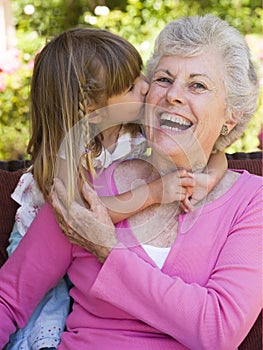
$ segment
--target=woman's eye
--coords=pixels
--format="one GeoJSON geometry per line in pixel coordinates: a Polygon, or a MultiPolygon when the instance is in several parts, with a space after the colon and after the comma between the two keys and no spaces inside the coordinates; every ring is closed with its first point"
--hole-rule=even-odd
{"type": "Polygon", "coordinates": [[[155,79],[156,82],[167,83],[171,83],[171,79],[166,77],[159,77],[155,79]]]}
{"type": "Polygon", "coordinates": [[[195,83],[191,84],[191,87],[196,91],[202,91],[207,89],[207,87],[202,83],[195,83]]]}

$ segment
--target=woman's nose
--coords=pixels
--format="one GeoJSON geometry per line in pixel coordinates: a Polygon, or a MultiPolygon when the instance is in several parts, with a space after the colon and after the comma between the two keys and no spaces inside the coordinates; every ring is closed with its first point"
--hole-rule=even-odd
{"type": "Polygon", "coordinates": [[[169,103],[173,105],[176,104],[185,104],[185,97],[183,89],[180,85],[174,82],[167,90],[166,94],[166,98],[169,103]]]}

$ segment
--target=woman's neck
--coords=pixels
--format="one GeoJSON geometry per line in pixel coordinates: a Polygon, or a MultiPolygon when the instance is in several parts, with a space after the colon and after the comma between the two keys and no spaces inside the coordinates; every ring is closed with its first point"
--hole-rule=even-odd
{"type": "Polygon", "coordinates": [[[195,156],[195,158],[191,159],[184,154],[180,156],[177,156],[176,159],[172,160],[171,158],[168,158],[163,155],[159,154],[156,152],[152,152],[150,160],[150,162],[159,174],[163,175],[179,169],[184,169],[190,172],[197,173],[203,172],[207,165],[207,159],[195,156]]]}

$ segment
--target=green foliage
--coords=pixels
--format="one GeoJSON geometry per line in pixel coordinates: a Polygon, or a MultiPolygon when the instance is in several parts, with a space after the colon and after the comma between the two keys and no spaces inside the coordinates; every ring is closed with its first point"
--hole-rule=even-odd
{"type": "Polygon", "coordinates": [[[29,105],[28,101],[29,97],[29,84],[31,71],[25,64],[15,73],[6,75],[6,88],[0,92],[0,159],[8,160],[13,159],[23,159],[26,155],[26,147],[29,137],[29,125],[28,121],[29,117],[29,105]]]}
{"type": "Polygon", "coordinates": [[[26,146],[29,140],[29,136],[28,123],[23,123],[19,121],[14,125],[0,125],[0,136],[1,142],[0,155],[0,159],[3,160],[24,159],[28,159],[26,152],[26,146]]]}
{"type": "MultiPolygon", "coordinates": [[[[236,27],[244,34],[259,34],[250,36],[250,44],[256,64],[260,70],[259,56],[263,56],[262,49],[262,28],[263,12],[260,0],[124,0],[78,0],[74,1],[50,0],[43,1],[37,0],[13,0],[12,3],[15,20],[16,32],[18,42],[17,47],[21,51],[20,66],[15,72],[6,74],[0,73],[0,159],[13,159],[26,156],[26,147],[29,137],[29,88],[32,65],[30,65],[36,53],[49,38],[68,28],[78,26],[91,26],[107,29],[124,37],[134,44],[140,52],[145,62],[150,57],[153,47],[154,39],[167,22],[182,16],[198,14],[211,13],[225,19],[232,25],[236,27]],[[94,15],[94,9],[98,3],[105,4],[111,9],[107,16],[94,15]],[[25,14],[24,7],[30,4],[34,6],[34,12],[30,15],[25,14]],[[5,80],[6,88],[1,88],[1,80],[5,80]]],[[[257,149],[258,142],[257,136],[261,128],[263,110],[262,101],[263,96],[261,92],[260,104],[256,114],[242,138],[230,147],[227,151],[231,153],[239,151],[252,151],[257,149]]],[[[263,73],[260,72],[262,82],[263,73]]]]}
{"type": "Polygon", "coordinates": [[[239,29],[243,34],[254,33],[262,33],[262,20],[263,16],[262,9],[262,4],[261,0],[199,0],[200,7],[201,9],[201,13],[208,12],[218,16],[223,19],[227,20],[230,24],[239,29]]]}
{"type": "Polygon", "coordinates": [[[124,37],[135,45],[142,55],[145,61],[148,59],[152,51],[155,38],[163,27],[170,21],[174,20],[179,17],[191,15],[210,13],[228,21],[232,25],[238,28],[243,34],[252,33],[262,33],[263,11],[259,0],[215,0],[204,0],[200,1],[190,0],[181,1],[169,0],[128,0],[125,13],[119,10],[113,10],[106,16],[96,16],[90,11],[86,11],[80,18],[79,23],[83,25],[91,23],[96,27],[106,29],[116,33],[124,37]]]}
{"type": "MultiPolygon", "coordinates": [[[[66,15],[65,2],[60,0],[49,0],[43,1],[35,0],[31,1],[25,0],[17,0],[12,2],[13,12],[15,20],[16,29],[24,33],[31,32],[36,32],[38,37],[47,37],[52,36],[59,33],[63,27],[63,23],[66,15]],[[33,5],[35,11],[31,14],[26,14],[24,10],[26,5],[33,5]]],[[[36,47],[37,50],[40,47],[36,47]]]]}
{"type": "MultiPolygon", "coordinates": [[[[192,6],[189,8],[184,1],[164,0],[128,0],[126,11],[122,12],[118,10],[113,10],[106,16],[98,16],[95,18],[96,22],[95,26],[99,28],[103,28],[118,34],[124,37],[136,46],[142,55],[145,62],[148,59],[152,51],[154,41],[156,37],[165,24],[179,16],[190,15],[196,14],[198,12],[199,6],[197,1],[192,1],[192,6]]],[[[88,11],[80,18],[80,23],[84,24],[85,20],[93,23],[94,15],[88,11]]]]}

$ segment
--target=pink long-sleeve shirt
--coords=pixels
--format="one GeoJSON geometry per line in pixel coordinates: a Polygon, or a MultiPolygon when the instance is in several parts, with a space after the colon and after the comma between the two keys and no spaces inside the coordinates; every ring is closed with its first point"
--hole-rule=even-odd
{"type": "MultiPolygon", "coordinates": [[[[74,301],[73,309],[67,320],[67,331],[63,335],[58,350],[118,350],[159,350],[204,349],[231,350],[236,349],[251,327],[262,308],[262,178],[244,172],[230,190],[218,199],[191,213],[179,215],[178,235],[161,270],[155,264],[140,245],[126,248],[121,242],[110,254],[103,266],[91,254],[79,247],[70,243],[60,230],[49,204],[43,207],[17,249],[0,271],[0,349],[7,342],[10,334],[15,331],[15,326],[23,327],[36,305],[48,290],[55,285],[66,272],[74,285],[70,293],[74,301]]],[[[125,221],[120,227],[126,227],[126,235],[128,226],[125,221]]]]}

